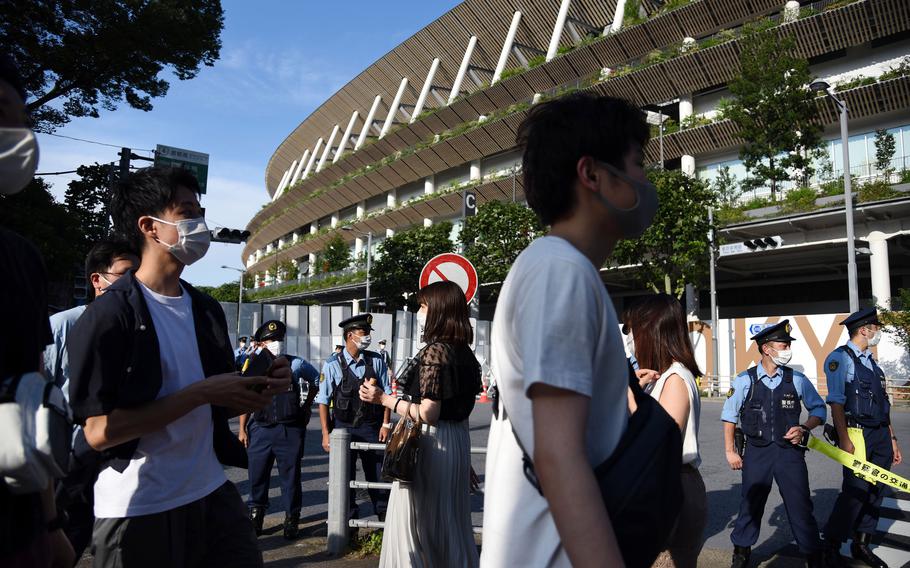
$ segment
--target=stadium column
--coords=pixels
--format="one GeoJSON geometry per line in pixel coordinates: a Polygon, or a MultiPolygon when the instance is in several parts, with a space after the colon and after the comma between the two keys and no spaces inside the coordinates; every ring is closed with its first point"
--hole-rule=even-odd
{"type": "Polygon", "coordinates": [[[870,262],[871,284],[875,305],[882,306],[890,309],[891,299],[890,271],[888,253],[888,235],[879,231],[873,231],[868,235],[867,239],[871,253],[870,262]]]}
{"type": "Polygon", "coordinates": [[[359,116],[359,112],[355,110],[352,115],[340,141],[332,162],[333,164],[338,162],[350,140],[352,131],[357,119],[359,116]]]}
{"type": "Polygon", "coordinates": [[[334,228],[338,225],[339,221],[339,211],[334,211],[331,216],[330,223],[331,227],[334,228]]]}
{"type": "Polygon", "coordinates": [[[618,32],[622,27],[625,10],[626,0],[618,0],[616,6],[612,23],[604,29],[603,35],[605,35],[618,32]]]}
{"type": "MultiPolygon", "coordinates": [[[[435,174],[430,176],[429,176],[424,179],[424,194],[427,195],[431,194],[435,192],[435,174]]],[[[428,227],[432,225],[432,219],[424,218],[423,223],[424,227],[428,227]]]]}
{"type": "Polygon", "coordinates": [[[452,104],[459,95],[462,82],[469,66],[472,54],[477,42],[477,36],[471,36],[462,61],[458,71],[447,101],[447,104],[452,104]]]}
{"type": "Polygon", "coordinates": [[[290,184],[293,185],[299,180],[304,167],[309,158],[310,150],[306,149],[299,162],[297,168],[292,177],[290,184]]]}
{"type": "Polygon", "coordinates": [[[562,0],[561,4],[550,40],[546,56],[547,63],[557,55],[562,32],[564,28],[566,19],[571,2],[571,0],[562,0]]]}
{"type": "Polygon", "coordinates": [[[427,96],[432,86],[433,80],[437,71],[440,62],[439,58],[434,58],[432,62],[424,83],[414,108],[413,114],[410,120],[410,123],[415,122],[423,110],[427,96]]]}
{"type": "Polygon", "coordinates": [[[369,111],[354,148],[355,151],[359,149],[364,144],[375,119],[376,112],[381,101],[381,95],[377,95],[374,99],[373,103],[369,111]]]}
{"type": "Polygon", "coordinates": [[[335,124],[332,130],[321,157],[316,168],[317,174],[323,168],[331,151],[334,141],[339,131],[339,125],[335,124]]]}
{"type": "MultiPolygon", "coordinates": [[[[680,96],[679,105],[679,120],[681,125],[688,117],[693,115],[693,94],[685,94],[680,96]]],[[[695,159],[693,155],[684,153],[681,157],[681,169],[687,176],[694,176],[695,172],[695,159]]]]}
{"type": "Polygon", "coordinates": [[[366,201],[364,200],[358,203],[356,209],[356,218],[361,219],[365,217],[366,211],[366,201]]]}
{"type": "Polygon", "coordinates": [[[323,142],[323,138],[319,138],[315,146],[305,169],[302,175],[303,180],[307,178],[315,162],[317,156],[321,148],[323,142]]]}
{"type": "Polygon", "coordinates": [[[520,11],[516,11],[513,16],[511,24],[506,36],[490,85],[497,83],[500,79],[501,75],[504,70],[513,46],[515,37],[522,15],[520,11]]]}
{"type": "Polygon", "coordinates": [[[403,77],[401,81],[397,92],[389,109],[389,111],[379,136],[380,140],[389,132],[393,125],[405,90],[408,84],[408,80],[407,77],[403,77]]]}
{"type": "Polygon", "coordinates": [[[482,176],[481,175],[481,160],[479,159],[470,162],[470,167],[469,180],[471,181],[480,180],[482,176]]]}
{"type": "Polygon", "coordinates": [[[392,188],[387,194],[386,199],[387,197],[387,202],[386,206],[390,209],[397,207],[397,188],[392,188]]]}

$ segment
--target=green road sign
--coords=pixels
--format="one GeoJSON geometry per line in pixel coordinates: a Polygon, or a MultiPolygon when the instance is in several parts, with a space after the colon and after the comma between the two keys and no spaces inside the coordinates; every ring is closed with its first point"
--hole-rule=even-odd
{"type": "Polygon", "coordinates": [[[209,158],[208,154],[158,144],[156,147],[154,165],[160,166],[182,167],[189,170],[194,173],[198,181],[201,193],[205,195],[207,179],[209,158]]]}

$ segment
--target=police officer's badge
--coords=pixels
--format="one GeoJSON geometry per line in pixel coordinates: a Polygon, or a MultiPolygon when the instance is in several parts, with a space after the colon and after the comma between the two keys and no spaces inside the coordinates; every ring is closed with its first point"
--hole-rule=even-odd
{"type": "Polygon", "coordinates": [[[792,330],[792,327],[788,322],[785,326],[785,330],[787,334],[790,334],[792,330]]]}
{"type": "Polygon", "coordinates": [[[828,367],[829,372],[833,372],[837,370],[839,366],[838,362],[834,360],[833,360],[829,362],[828,367]]]}
{"type": "Polygon", "coordinates": [[[271,331],[276,331],[277,329],[277,324],[273,322],[272,322],[268,324],[268,330],[271,331]]]}
{"type": "Polygon", "coordinates": [[[727,394],[727,398],[731,398],[734,394],[735,393],[735,389],[732,387],[728,390],[727,394]]]}
{"type": "Polygon", "coordinates": [[[372,314],[368,314],[366,319],[367,325],[372,324],[373,318],[372,314]]]}

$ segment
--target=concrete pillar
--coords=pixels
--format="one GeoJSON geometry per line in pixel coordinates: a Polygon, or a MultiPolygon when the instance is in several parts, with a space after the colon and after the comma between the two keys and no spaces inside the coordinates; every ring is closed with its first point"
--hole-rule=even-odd
{"type": "Polygon", "coordinates": [[[491,81],[491,85],[499,81],[506,64],[513,45],[518,26],[522,15],[520,11],[516,11],[513,15],[512,21],[508,31],[491,81]]]}
{"type": "Polygon", "coordinates": [[[277,187],[275,192],[272,197],[273,201],[279,196],[283,190],[288,179],[290,174],[290,169],[283,174],[283,175],[277,187]]]}
{"type": "Polygon", "coordinates": [[[546,56],[546,61],[548,62],[556,56],[565,22],[571,2],[571,0],[562,0],[561,4],[550,40],[546,56]]]}
{"type": "Polygon", "coordinates": [[[783,11],[783,20],[786,24],[797,20],[799,16],[800,8],[800,3],[795,0],[790,0],[786,2],[783,11]]]}
{"type": "Polygon", "coordinates": [[[397,207],[397,188],[390,190],[387,194],[387,208],[391,209],[397,207]]]}
{"type": "Polygon", "coordinates": [[[298,242],[300,236],[297,230],[292,233],[292,243],[295,244],[298,242]]]}
{"type": "Polygon", "coordinates": [[[432,86],[434,78],[440,62],[439,58],[434,58],[432,62],[419,96],[416,102],[410,122],[411,123],[415,122],[418,116],[423,110],[427,96],[432,86]]]}
{"type": "Polygon", "coordinates": [[[365,142],[373,123],[379,105],[381,101],[381,96],[377,94],[369,111],[354,148],[355,151],[359,149],[365,142]]]}
{"type": "Polygon", "coordinates": [[[331,216],[330,225],[333,229],[334,228],[338,225],[339,219],[339,212],[335,211],[331,216]]]}
{"type": "Polygon", "coordinates": [[[306,179],[313,167],[318,154],[319,154],[323,142],[323,138],[319,138],[307,164],[302,175],[302,179],[306,179]]]}
{"type": "Polygon", "coordinates": [[[338,124],[335,124],[331,132],[330,136],[320,159],[316,168],[316,172],[319,172],[324,166],[330,152],[335,139],[340,129],[338,124]]]}
{"type": "Polygon", "coordinates": [[[435,175],[432,175],[424,179],[424,194],[431,194],[435,192],[435,175]]]}
{"type": "Polygon", "coordinates": [[[316,261],[317,262],[315,253],[308,253],[309,274],[311,275],[315,274],[317,271],[316,261]]]}
{"type": "Polygon", "coordinates": [[[294,185],[299,179],[309,155],[309,149],[307,149],[301,157],[295,170],[290,181],[290,185],[294,185]]]}
{"type": "Polygon", "coordinates": [[[261,279],[260,278],[260,274],[258,273],[257,272],[254,276],[254,284],[256,288],[258,288],[260,284],[261,279]]]}
{"type": "Polygon", "coordinates": [[[364,248],[364,241],[363,237],[356,237],[354,243],[354,252],[355,260],[363,252],[364,248]]]}
{"type": "Polygon", "coordinates": [[[477,36],[471,36],[462,61],[458,71],[447,101],[447,104],[451,104],[459,94],[461,85],[468,68],[472,54],[477,42],[477,36]]]}
{"type": "Polygon", "coordinates": [[[315,234],[318,232],[318,228],[317,227],[316,222],[313,222],[310,227],[310,234],[315,234]]]}
{"type": "Polygon", "coordinates": [[[366,212],[366,200],[357,203],[356,216],[357,219],[361,219],[365,216],[366,212]]]}
{"type": "Polygon", "coordinates": [[[339,160],[349,142],[354,125],[359,115],[359,111],[354,111],[339,143],[333,160],[333,164],[339,160]]]}
{"type": "MultiPolygon", "coordinates": [[[[691,94],[680,95],[679,108],[679,119],[681,123],[687,118],[693,115],[693,95],[691,94]]],[[[695,161],[694,156],[687,154],[681,155],[681,170],[686,174],[693,177],[695,173],[695,161]]]]}
{"type": "Polygon", "coordinates": [[[891,294],[890,271],[888,253],[888,236],[880,231],[875,231],[870,233],[867,239],[871,251],[870,264],[872,291],[874,299],[876,305],[890,308],[891,294]]]}
{"type": "Polygon", "coordinates": [[[429,218],[424,218],[423,222],[423,226],[425,227],[429,227],[433,225],[433,220],[429,218]]]}
{"type": "Polygon", "coordinates": [[[625,10],[626,0],[618,0],[617,3],[612,23],[604,31],[604,35],[617,32],[622,28],[625,10]]]}
{"type": "Polygon", "coordinates": [[[470,167],[469,180],[480,180],[482,176],[481,175],[481,160],[475,160],[470,162],[470,167]]]}
{"type": "Polygon", "coordinates": [[[395,232],[393,229],[386,229],[386,238],[388,238],[394,236],[395,232]]]}
{"type": "Polygon", "coordinates": [[[408,80],[405,76],[401,81],[397,92],[390,107],[389,112],[381,130],[379,137],[381,139],[388,133],[392,126],[405,90],[408,84],[408,80]]]}

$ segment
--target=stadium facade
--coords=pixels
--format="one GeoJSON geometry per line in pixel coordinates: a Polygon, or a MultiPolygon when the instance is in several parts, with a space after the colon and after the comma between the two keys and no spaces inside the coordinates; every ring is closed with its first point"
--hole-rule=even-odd
{"type": "MultiPolygon", "coordinates": [[[[353,269],[319,287],[315,256],[335,235],[342,235],[357,259],[370,243],[374,250],[388,236],[410,227],[452,221],[457,232],[462,218],[462,191],[470,187],[478,201],[523,199],[519,154],[515,148],[515,131],[534,103],[580,90],[623,97],[649,111],[649,118],[669,125],[647,147],[647,159],[712,181],[722,172],[744,178],[736,126],[724,117],[723,108],[730,95],[726,85],[737,73],[744,26],[768,27],[795,38],[797,53],[808,60],[813,75],[832,84],[849,108],[849,161],[854,184],[883,177],[875,167],[875,131],[885,129],[895,137],[891,197],[855,203],[856,242],[862,303],[891,297],[910,277],[910,198],[901,196],[910,163],[910,4],[904,0],[849,0],[783,3],[777,0],[607,0],[466,0],[421,30],[361,72],[298,125],[277,148],[264,173],[269,200],[247,225],[252,234],[242,254],[247,273],[255,275],[256,300],[283,303],[357,304],[365,295],[365,278],[353,269]],[[286,268],[290,262],[298,273],[293,283],[312,282],[312,286],[291,288],[286,268]]],[[[729,243],[780,236],[781,247],[719,257],[717,267],[718,301],[721,317],[746,317],[785,313],[820,314],[847,311],[847,254],[843,198],[822,196],[809,211],[795,213],[775,208],[745,211],[745,219],[722,226],[721,235],[729,243]]],[[[825,132],[829,179],[843,176],[837,107],[822,96],[817,100],[825,132]]],[[[604,270],[603,278],[619,307],[626,297],[641,294],[626,270],[604,270]]],[[[761,197],[761,188],[743,198],[761,197]]]]}

